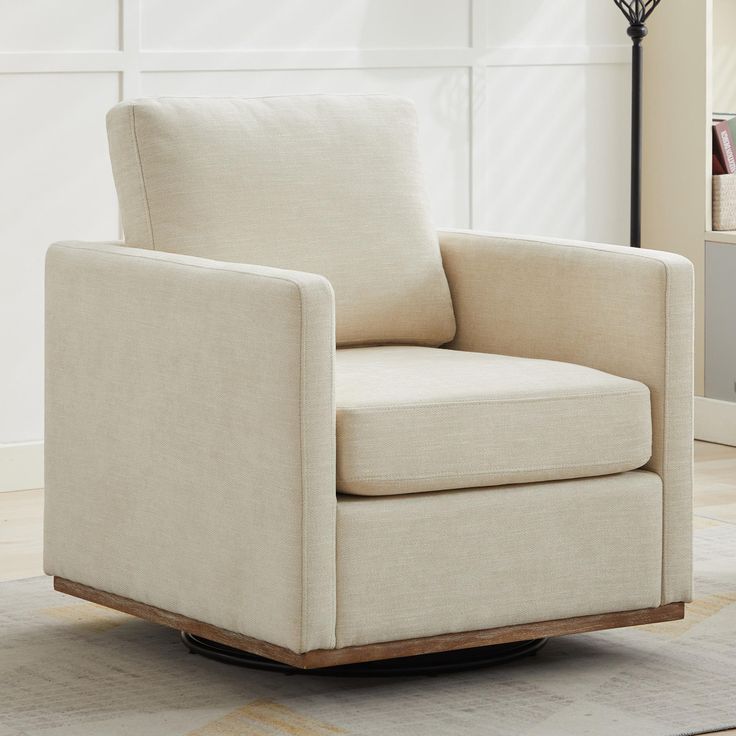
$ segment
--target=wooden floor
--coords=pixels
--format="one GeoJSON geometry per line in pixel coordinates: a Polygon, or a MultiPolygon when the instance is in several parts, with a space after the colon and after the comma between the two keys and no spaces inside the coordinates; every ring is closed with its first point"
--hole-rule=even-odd
{"type": "MultiPolygon", "coordinates": [[[[43,491],[39,490],[0,492],[0,581],[42,575],[42,525],[43,491]]],[[[736,525],[736,448],[700,442],[695,442],[695,480],[694,497],[696,526],[700,519],[715,519],[736,525]]],[[[736,729],[719,733],[736,736],[736,729]]]]}

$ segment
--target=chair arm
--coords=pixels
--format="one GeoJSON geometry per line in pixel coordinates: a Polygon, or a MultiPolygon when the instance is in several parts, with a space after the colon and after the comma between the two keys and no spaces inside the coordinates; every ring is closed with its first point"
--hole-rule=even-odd
{"type": "Polygon", "coordinates": [[[692,438],[693,364],[693,269],[688,259],[665,252],[551,239],[533,239],[460,231],[440,231],[440,244],[457,322],[456,336],[450,347],[462,350],[516,355],[582,364],[647,384],[651,392],[653,432],[652,457],[647,467],[660,475],[663,482],[663,554],[662,603],[689,600],[691,592],[692,438]]]}
{"type": "Polygon", "coordinates": [[[334,296],[329,282],[319,275],[169,254],[106,244],[63,243],[50,246],[46,264],[46,487],[45,572],[299,651],[335,646],[335,517],[334,296]]]}

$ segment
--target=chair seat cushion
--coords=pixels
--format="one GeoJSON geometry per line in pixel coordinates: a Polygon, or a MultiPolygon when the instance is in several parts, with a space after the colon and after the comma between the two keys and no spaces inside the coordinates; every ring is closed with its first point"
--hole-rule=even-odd
{"type": "Polygon", "coordinates": [[[643,466],[651,457],[651,418],[649,390],[644,384],[576,364],[413,346],[386,346],[337,350],[336,363],[337,449],[337,490],[358,495],[387,495],[595,476],[627,471],[643,466]]]}

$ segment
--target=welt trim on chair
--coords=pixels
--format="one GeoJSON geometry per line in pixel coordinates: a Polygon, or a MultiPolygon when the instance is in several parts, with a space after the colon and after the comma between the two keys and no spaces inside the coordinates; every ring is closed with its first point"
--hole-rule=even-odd
{"type": "Polygon", "coordinates": [[[310,669],[462,649],[547,637],[551,637],[676,620],[684,618],[684,602],[671,603],[654,608],[590,615],[466,632],[453,633],[333,649],[318,649],[299,654],[280,646],[221,628],[178,614],[56,576],[53,581],[55,590],[141,618],[154,623],[160,624],[302,669],[310,669]]]}

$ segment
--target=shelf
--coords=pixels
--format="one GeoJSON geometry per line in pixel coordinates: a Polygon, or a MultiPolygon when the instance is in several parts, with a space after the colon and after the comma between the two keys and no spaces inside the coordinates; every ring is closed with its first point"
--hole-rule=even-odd
{"type": "Polygon", "coordinates": [[[710,242],[736,245],[736,231],[705,231],[705,240],[710,242]]]}

